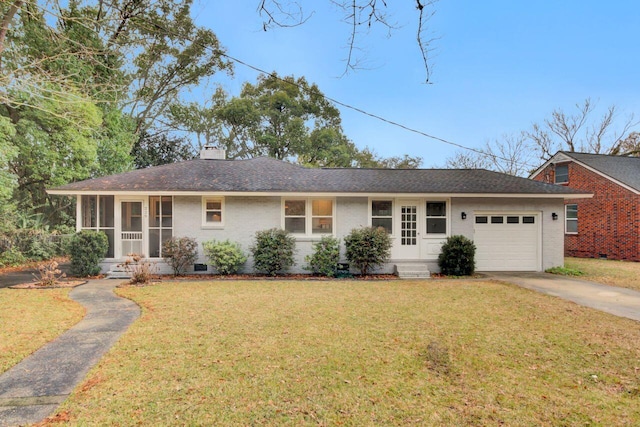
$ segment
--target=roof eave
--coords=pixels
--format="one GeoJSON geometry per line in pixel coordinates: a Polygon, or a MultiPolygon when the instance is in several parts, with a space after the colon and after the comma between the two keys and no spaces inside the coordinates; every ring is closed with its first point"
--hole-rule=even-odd
{"type": "Polygon", "coordinates": [[[111,195],[126,196],[130,195],[141,196],[171,195],[186,196],[266,196],[279,197],[283,196],[302,197],[311,195],[315,197],[397,197],[405,198],[425,197],[479,198],[545,198],[568,199],[593,198],[593,194],[589,193],[479,193],[427,192],[415,193],[393,192],[298,192],[276,191],[255,192],[229,191],[192,191],[124,190],[113,191],[107,190],[70,190],[52,189],[47,190],[47,194],[72,196],[91,195],[111,195]]]}

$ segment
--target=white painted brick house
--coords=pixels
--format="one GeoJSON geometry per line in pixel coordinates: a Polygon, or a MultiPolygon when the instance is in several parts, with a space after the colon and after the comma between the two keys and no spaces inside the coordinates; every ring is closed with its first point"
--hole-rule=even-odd
{"type": "MultiPolygon", "coordinates": [[[[74,183],[50,190],[51,194],[75,196],[77,200],[77,229],[103,230],[109,238],[109,252],[103,266],[105,270],[123,261],[128,252],[142,253],[166,269],[161,257],[162,242],[171,237],[194,237],[200,243],[212,239],[237,241],[248,254],[256,232],[274,227],[288,230],[295,236],[297,247],[295,272],[304,272],[304,256],[312,252],[312,244],[326,234],[342,238],[354,228],[365,226],[382,226],[390,233],[393,243],[391,260],[382,270],[391,273],[398,264],[418,262],[437,272],[437,259],[442,243],[448,236],[461,234],[473,240],[477,247],[476,270],[538,271],[563,264],[564,199],[590,197],[585,192],[485,170],[415,169],[310,169],[266,157],[244,160],[225,160],[223,150],[206,149],[198,159],[74,183]]],[[[253,270],[250,258],[243,269],[249,273],[253,270]]],[[[206,264],[201,246],[199,264],[206,264]]]]}

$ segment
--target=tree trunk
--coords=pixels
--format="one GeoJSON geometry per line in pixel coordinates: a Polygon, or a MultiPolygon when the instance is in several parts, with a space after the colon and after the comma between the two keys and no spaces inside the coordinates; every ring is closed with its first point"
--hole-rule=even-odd
{"type": "Polygon", "coordinates": [[[13,4],[9,8],[6,14],[2,19],[0,26],[0,69],[1,67],[2,54],[5,48],[5,41],[9,26],[15,15],[22,5],[24,0],[15,0],[13,4]]]}

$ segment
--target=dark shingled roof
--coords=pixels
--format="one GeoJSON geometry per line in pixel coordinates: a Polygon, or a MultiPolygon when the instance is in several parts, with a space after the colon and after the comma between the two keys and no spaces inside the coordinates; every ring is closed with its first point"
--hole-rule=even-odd
{"type": "Polygon", "coordinates": [[[597,154],[579,153],[562,151],[563,154],[574,159],[579,162],[592,168],[640,192],[640,157],[635,157],[617,156],[597,154]]]}
{"type": "Polygon", "coordinates": [[[328,168],[318,169],[306,168],[266,157],[247,160],[206,160],[198,159],[144,169],[73,183],[53,189],[54,193],[69,194],[91,191],[102,192],[261,192],[350,193],[392,193],[485,194],[543,194],[548,195],[581,194],[586,192],[486,170],[464,169],[382,169],[328,168]]]}

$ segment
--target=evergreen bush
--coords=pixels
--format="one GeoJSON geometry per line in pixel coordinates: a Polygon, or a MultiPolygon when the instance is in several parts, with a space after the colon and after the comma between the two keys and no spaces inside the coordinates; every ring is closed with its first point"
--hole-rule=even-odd
{"type": "Polygon", "coordinates": [[[335,276],[336,272],[336,266],[339,261],[340,255],[340,240],[332,236],[323,236],[319,242],[314,243],[314,254],[305,256],[305,261],[309,264],[304,268],[312,271],[316,274],[331,277],[335,276]]]}
{"type": "Polygon", "coordinates": [[[101,269],[99,264],[104,258],[108,250],[108,239],[106,233],[89,230],[82,230],[74,235],[70,241],[69,247],[71,262],[71,274],[80,277],[96,275],[100,273],[101,269]]]}
{"type": "Polygon", "coordinates": [[[449,236],[443,245],[438,260],[438,264],[442,274],[454,276],[468,276],[473,274],[475,270],[475,253],[476,247],[472,241],[461,235],[449,236]]]}
{"type": "Polygon", "coordinates": [[[5,251],[0,252],[0,267],[10,267],[19,265],[27,262],[27,258],[18,250],[14,248],[11,248],[5,251]]]}
{"type": "Polygon", "coordinates": [[[203,243],[203,248],[210,265],[212,265],[219,274],[224,275],[233,274],[237,273],[241,266],[247,261],[247,257],[242,250],[239,244],[228,240],[222,241],[211,240],[203,243]]]}
{"type": "Polygon", "coordinates": [[[269,230],[257,231],[255,237],[255,244],[250,249],[253,255],[254,267],[256,271],[265,273],[272,276],[285,271],[289,268],[294,265],[295,240],[287,231],[274,228],[269,230]]]}
{"type": "Polygon", "coordinates": [[[189,265],[193,264],[197,258],[198,244],[194,238],[186,237],[173,237],[163,243],[162,255],[164,259],[172,268],[175,276],[184,275],[189,265]]]}
{"type": "Polygon", "coordinates": [[[345,238],[346,257],[353,266],[359,269],[362,275],[367,275],[370,270],[385,263],[390,258],[391,243],[391,239],[384,228],[380,227],[363,227],[358,229],[354,229],[345,238]]]}

